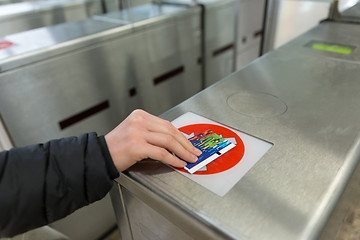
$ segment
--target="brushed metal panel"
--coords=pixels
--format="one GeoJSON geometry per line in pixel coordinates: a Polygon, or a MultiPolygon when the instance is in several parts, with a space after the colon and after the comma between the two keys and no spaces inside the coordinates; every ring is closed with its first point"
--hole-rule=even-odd
{"type": "Polygon", "coordinates": [[[263,22],[265,7],[265,0],[258,0],[252,1],[246,0],[248,1],[240,1],[238,8],[237,29],[237,50],[238,54],[242,52],[246,51],[255,46],[260,46],[260,42],[264,31],[263,26],[263,22]]]}
{"type": "Polygon", "coordinates": [[[156,211],[139,199],[133,195],[125,188],[123,190],[123,195],[127,208],[130,213],[129,216],[133,238],[135,240],[149,239],[150,240],[168,240],[166,239],[182,240],[193,239],[187,234],[156,211]]]}
{"type": "Polygon", "coordinates": [[[359,62],[360,60],[360,48],[358,39],[360,38],[359,25],[355,24],[349,24],[337,22],[323,22],[323,23],[297,38],[289,43],[284,45],[280,49],[284,50],[292,54],[298,53],[310,55],[317,55],[326,57],[359,62]],[[318,50],[308,47],[304,46],[312,41],[323,42],[327,43],[329,42],[336,45],[337,44],[343,46],[349,45],[350,46],[355,47],[351,54],[343,54],[318,50]]]}
{"type": "MultiPolygon", "coordinates": [[[[167,229],[165,233],[167,234],[172,232],[182,232],[181,235],[186,239],[192,238],[193,239],[229,239],[230,236],[207,223],[202,221],[199,221],[201,217],[192,212],[190,213],[185,211],[173,201],[166,201],[159,195],[148,189],[138,182],[130,179],[126,173],[121,175],[116,181],[120,184],[124,194],[124,201],[129,214],[130,221],[132,222],[132,228],[135,224],[135,231],[140,231],[141,227],[147,231],[150,225],[156,233],[161,233],[162,229],[153,225],[154,224],[160,224],[156,226],[162,226],[161,224],[165,224],[167,229]],[[149,219],[149,215],[151,216],[153,212],[157,213],[156,220],[151,222],[147,221],[144,221],[143,228],[138,222],[143,215],[145,219],[149,219]],[[141,205],[138,209],[136,207],[138,201],[141,205]]],[[[157,173],[161,164],[149,166],[148,170],[153,173],[157,173]]],[[[138,232],[136,234],[138,237],[138,232]]]]}
{"type": "Polygon", "coordinates": [[[152,104],[146,109],[154,109],[150,111],[155,114],[159,114],[178,104],[201,90],[201,67],[196,63],[200,55],[200,37],[197,31],[194,31],[187,25],[188,21],[181,21],[174,23],[169,23],[165,25],[160,25],[142,33],[146,50],[144,53],[148,56],[147,66],[149,67],[149,76],[148,81],[144,81],[139,88],[144,95],[147,102],[152,104]],[[183,72],[171,77],[165,81],[155,85],[153,79],[176,68],[183,68],[183,72]],[[185,40],[179,41],[181,36],[187,36],[185,40]]]}
{"type": "Polygon", "coordinates": [[[114,35],[119,36],[125,35],[131,31],[130,27],[112,23],[111,23],[90,19],[69,23],[61,24],[54,26],[41,28],[7,36],[1,39],[7,41],[12,42],[14,45],[9,48],[0,50],[0,72],[2,72],[42,60],[52,57],[62,53],[66,53],[84,47],[90,46],[101,41],[113,38],[114,35]]]}
{"type": "Polygon", "coordinates": [[[55,1],[39,1],[18,3],[0,6],[0,28],[2,29],[0,36],[4,36],[19,32],[46,26],[49,26],[61,23],[80,20],[103,12],[100,0],[78,0],[74,1],[64,0],[59,0],[55,1]]]}
{"type": "Polygon", "coordinates": [[[104,134],[115,126],[134,109],[141,106],[138,96],[129,97],[129,89],[137,87],[137,79],[141,79],[141,70],[136,69],[134,62],[141,63],[141,58],[138,62],[133,52],[136,43],[133,38],[129,37],[107,42],[102,46],[94,46],[90,48],[80,49],[71,53],[26,66],[20,69],[6,72],[0,75],[0,110],[16,145],[24,145],[49,139],[71,135],[76,135],[89,131],[96,131],[100,134],[104,134]],[[109,99],[110,108],[62,131],[58,125],[61,120],[65,119],[90,107],[98,104],[109,99]],[[118,50],[114,54],[114,48],[118,50]],[[27,132],[26,136],[21,132],[27,132]]]}
{"type": "Polygon", "coordinates": [[[233,72],[233,65],[235,50],[235,37],[234,33],[235,25],[235,13],[234,9],[235,5],[234,1],[214,1],[209,3],[204,0],[205,14],[205,44],[205,86],[209,86],[233,72]],[[224,49],[224,51],[219,54],[213,54],[217,51],[224,49]],[[228,46],[233,46],[225,50],[224,48],[228,46]]]}
{"type": "Polygon", "coordinates": [[[151,4],[148,4],[96,17],[96,19],[109,22],[132,23],[133,29],[133,34],[138,39],[139,47],[143,50],[138,50],[144,63],[142,73],[144,73],[141,83],[138,89],[145,109],[156,115],[160,114],[201,90],[201,66],[197,62],[201,56],[200,43],[201,34],[200,29],[200,9],[196,7],[189,9],[183,6],[178,6],[151,4]],[[165,76],[168,76],[160,82],[156,80],[165,76]],[[175,70],[178,74],[173,74],[175,70]]]}
{"type": "Polygon", "coordinates": [[[122,239],[133,239],[132,235],[132,231],[130,226],[128,214],[128,211],[125,204],[123,190],[124,192],[124,188],[120,185],[116,184],[114,184],[110,192],[110,193],[112,204],[117,221],[117,225],[119,229],[120,233],[122,239]]]}
{"type": "Polygon", "coordinates": [[[139,163],[134,170],[129,169],[128,176],[156,194],[189,214],[196,215],[213,227],[239,239],[314,239],[318,237],[345,187],[354,167],[358,164],[360,117],[358,108],[360,85],[358,79],[360,69],[357,62],[352,62],[315,55],[295,54],[282,50],[271,52],[234,74],[213,85],[195,96],[162,115],[165,119],[172,120],[184,113],[190,111],[230,126],[262,139],[266,139],[274,143],[273,147],[228,194],[221,198],[165,166],[154,162],[139,163]],[[271,94],[285,102],[288,108],[284,114],[264,119],[241,114],[231,110],[226,101],[228,97],[241,91],[255,91],[271,94]]]}

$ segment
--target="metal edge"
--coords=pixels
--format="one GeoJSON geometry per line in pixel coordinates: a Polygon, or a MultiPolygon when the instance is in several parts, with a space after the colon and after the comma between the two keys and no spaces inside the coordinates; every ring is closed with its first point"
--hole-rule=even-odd
{"type": "Polygon", "coordinates": [[[14,143],[11,137],[10,136],[9,132],[1,115],[1,112],[0,114],[0,151],[8,150],[14,147],[14,143]]]}
{"type": "Polygon", "coordinates": [[[132,240],[133,238],[130,224],[128,214],[124,200],[123,194],[121,189],[121,185],[114,183],[113,186],[110,191],[110,195],[116,218],[119,231],[122,239],[127,239],[132,240]],[[116,204],[121,202],[120,206],[116,204]]]}
{"type": "Polygon", "coordinates": [[[207,239],[236,239],[236,237],[230,233],[216,227],[216,224],[210,224],[206,216],[197,215],[189,209],[187,209],[176,203],[176,201],[159,190],[153,191],[129,176],[125,172],[120,174],[119,178],[114,180],[117,182],[135,196],[161,215],[185,232],[189,232],[197,234],[190,236],[196,239],[203,239],[205,235],[207,239]]]}
{"type": "Polygon", "coordinates": [[[18,68],[19,67],[44,60],[49,58],[75,50],[79,50],[86,47],[89,47],[96,44],[100,41],[105,41],[114,40],[123,34],[127,33],[132,31],[132,25],[123,25],[93,34],[82,37],[59,43],[55,45],[46,47],[28,52],[1,60],[0,63],[1,68],[0,73],[18,68]],[[16,61],[22,59],[21,63],[16,61]]]}

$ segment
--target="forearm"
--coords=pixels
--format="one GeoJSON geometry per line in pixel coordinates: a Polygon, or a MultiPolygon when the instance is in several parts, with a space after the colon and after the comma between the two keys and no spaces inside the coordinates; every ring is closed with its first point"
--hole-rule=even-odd
{"type": "Polygon", "coordinates": [[[74,137],[50,141],[48,143],[13,149],[9,151],[0,153],[0,236],[11,236],[54,221],[63,217],[83,206],[100,199],[106,195],[112,184],[111,179],[117,176],[117,172],[112,163],[111,158],[106,148],[103,137],[97,137],[94,133],[82,135],[78,138],[74,137]]]}

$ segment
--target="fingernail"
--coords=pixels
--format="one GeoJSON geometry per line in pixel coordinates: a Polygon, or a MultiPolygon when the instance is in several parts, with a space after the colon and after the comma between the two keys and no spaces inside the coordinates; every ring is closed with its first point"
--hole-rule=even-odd
{"type": "Polygon", "coordinates": [[[198,156],[202,154],[201,150],[199,150],[199,149],[194,147],[194,151],[196,154],[198,156]]]}
{"type": "Polygon", "coordinates": [[[182,165],[181,167],[183,168],[188,164],[186,162],[182,162],[181,166],[182,165]]]}
{"type": "Polygon", "coordinates": [[[194,163],[195,162],[198,160],[198,157],[194,155],[191,156],[191,157],[194,163]]]}

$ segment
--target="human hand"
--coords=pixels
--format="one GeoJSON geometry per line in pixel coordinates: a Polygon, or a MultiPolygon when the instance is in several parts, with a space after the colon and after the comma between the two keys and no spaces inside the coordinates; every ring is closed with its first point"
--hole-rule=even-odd
{"type": "Polygon", "coordinates": [[[142,110],[134,110],[128,117],[109,133],[104,136],[111,156],[118,171],[120,172],[128,168],[137,162],[149,158],[161,161],[175,167],[185,167],[186,161],[192,163],[196,162],[197,158],[201,153],[201,151],[193,146],[180,131],[175,128],[170,122],[154,116],[142,110]],[[181,160],[171,153],[174,153],[185,161],[181,160]]]}

